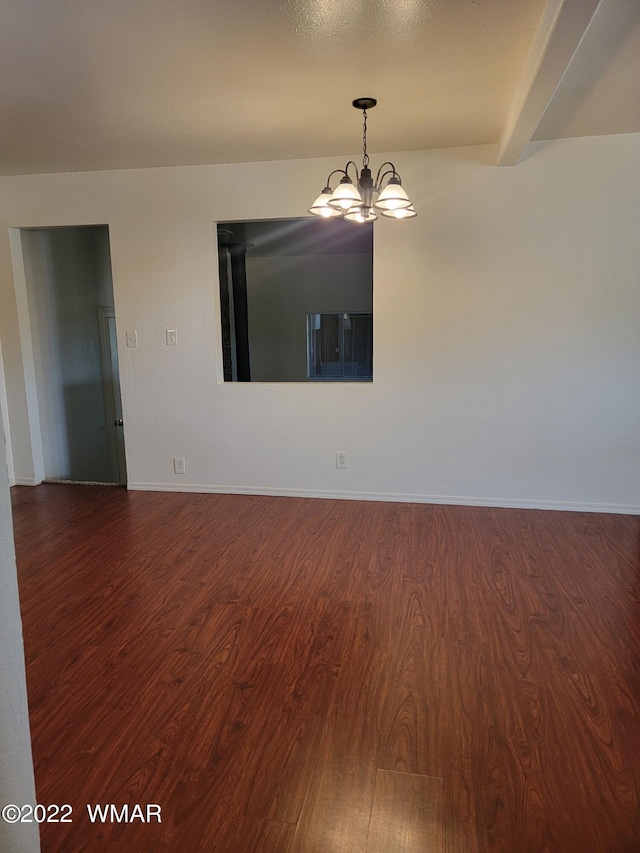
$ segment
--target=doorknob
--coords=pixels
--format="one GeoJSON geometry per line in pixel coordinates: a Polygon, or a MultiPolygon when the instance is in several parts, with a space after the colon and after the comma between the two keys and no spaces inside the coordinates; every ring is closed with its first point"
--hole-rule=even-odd
{"type": "Polygon", "coordinates": [[[114,425],[119,426],[123,426],[123,420],[121,419],[117,419],[114,421],[114,425]]]}

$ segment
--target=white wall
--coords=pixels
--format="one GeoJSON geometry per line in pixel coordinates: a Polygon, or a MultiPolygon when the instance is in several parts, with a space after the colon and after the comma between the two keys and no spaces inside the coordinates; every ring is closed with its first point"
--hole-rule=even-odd
{"type": "MultiPolygon", "coordinates": [[[[370,384],[255,384],[222,382],[216,262],[211,249],[211,222],[303,215],[323,176],[343,161],[320,160],[4,178],[0,180],[0,221],[7,227],[108,223],[110,230],[130,487],[279,492],[640,511],[640,286],[640,136],[627,135],[536,144],[517,168],[494,168],[492,147],[395,154],[394,158],[420,214],[414,221],[376,223],[374,241],[374,382],[370,384]],[[349,470],[335,470],[335,449],[349,451],[349,470]],[[179,347],[165,347],[165,328],[178,328],[179,347]],[[138,349],[124,347],[125,329],[138,330],[138,349]],[[186,476],[173,475],[172,457],[186,457],[186,476]]],[[[0,320],[17,476],[29,477],[26,393],[21,376],[9,244],[5,236],[0,242],[0,320]]]]}
{"type": "MultiPolygon", "coordinates": [[[[35,804],[36,800],[29,727],[21,617],[19,605],[11,511],[5,456],[4,433],[0,416],[0,650],[0,684],[2,688],[0,692],[0,805],[13,804],[35,804]]],[[[34,823],[20,823],[12,824],[0,819],[0,849],[5,853],[36,853],[40,850],[38,826],[34,823]]]]}

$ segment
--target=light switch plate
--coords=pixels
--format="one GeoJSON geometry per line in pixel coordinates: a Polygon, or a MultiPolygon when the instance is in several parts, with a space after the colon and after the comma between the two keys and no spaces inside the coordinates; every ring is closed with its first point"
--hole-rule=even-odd
{"type": "Polygon", "coordinates": [[[173,329],[166,329],[166,346],[177,346],[178,343],[177,338],[177,330],[173,329]]]}
{"type": "Polygon", "coordinates": [[[138,346],[137,331],[133,330],[127,330],[126,333],[126,343],[127,347],[132,347],[134,348],[138,346]]]}

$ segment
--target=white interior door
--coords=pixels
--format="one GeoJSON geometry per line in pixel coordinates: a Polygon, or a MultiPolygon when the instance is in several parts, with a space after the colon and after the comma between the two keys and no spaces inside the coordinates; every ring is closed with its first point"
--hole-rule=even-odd
{"type": "Polygon", "coordinates": [[[101,342],[103,357],[106,419],[114,471],[116,482],[123,484],[127,483],[124,431],[119,374],[116,326],[114,309],[100,306],[99,310],[100,316],[101,342]]]}

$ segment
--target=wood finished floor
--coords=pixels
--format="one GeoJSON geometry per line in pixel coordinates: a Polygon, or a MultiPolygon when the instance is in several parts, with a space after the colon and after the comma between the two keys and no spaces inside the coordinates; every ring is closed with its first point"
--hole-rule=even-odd
{"type": "Polygon", "coordinates": [[[38,802],[73,804],[74,822],[42,826],[42,853],[92,851],[199,853],[442,853],[530,853],[630,853],[640,851],[640,517],[557,512],[263,497],[143,493],[110,488],[47,485],[12,489],[38,802]],[[163,824],[90,824],[85,803],[161,804],[163,824]]]}

